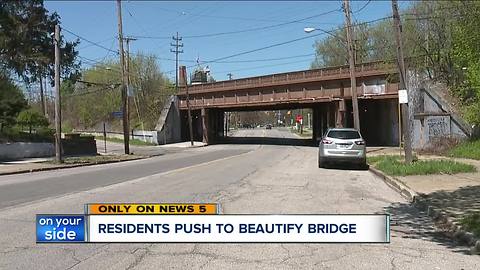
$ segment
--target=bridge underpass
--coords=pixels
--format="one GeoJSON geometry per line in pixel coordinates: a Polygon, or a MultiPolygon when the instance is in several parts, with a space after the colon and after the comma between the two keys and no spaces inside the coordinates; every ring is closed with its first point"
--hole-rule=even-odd
{"type": "MultiPolygon", "coordinates": [[[[312,113],[312,123],[313,135],[308,144],[316,145],[326,130],[331,127],[353,127],[353,117],[351,99],[350,80],[348,67],[333,67],[321,69],[300,71],[226,81],[197,85],[188,86],[190,107],[191,107],[194,140],[202,141],[212,144],[228,141],[225,137],[225,113],[235,111],[271,111],[301,109],[310,109],[312,113]]],[[[398,75],[395,67],[389,64],[375,62],[356,66],[357,84],[356,90],[358,96],[361,131],[368,145],[383,146],[389,146],[398,145],[399,138],[398,99],[398,75]]],[[[182,123],[181,128],[182,140],[189,140],[186,91],[183,87],[178,95],[180,112],[182,123]]]]}
{"type": "MultiPolygon", "coordinates": [[[[298,106],[291,104],[261,107],[253,107],[232,109],[212,108],[195,109],[191,110],[192,116],[193,135],[195,141],[203,141],[210,144],[221,143],[247,143],[270,144],[307,145],[316,145],[328,128],[339,127],[353,127],[353,115],[351,99],[344,102],[338,101],[328,101],[314,104],[298,106]],[[227,129],[233,127],[232,119],[228,119],[228,114],[233,112],[258,111],[270,111],[301,110],[299,109],[311,110],[311,118],[312,136],[309,138],[298,139],[286,138],[248,138],[228,137],[227,129]]],[[[366,141],[369,146],[397,146],[399,141],[398,103],[397,99],[392,98],[390,99],[359,99],[359,111],[361,127],[361,132],[366,141]]],[[[186,110],[181,110],[182,128],[182,136],[183,140],[189,140],[188,118],[186,110]]],[[[307,115],[303,114],[304,121],[307,121],[307,115]]],[[[276,127],[278,123],[270,123],[276,127]]]]}

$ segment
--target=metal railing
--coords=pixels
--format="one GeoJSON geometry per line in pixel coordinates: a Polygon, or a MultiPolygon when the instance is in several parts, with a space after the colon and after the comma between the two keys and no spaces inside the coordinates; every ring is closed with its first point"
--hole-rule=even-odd
{"type": "MultiPolygon", "coordinates": [[[[189,92],[192,93],[198,92],[219,91],[225,89],[253,87],[263,86],[272,84],[291,83],[299,82],[307,80],[316,79],[323,77],[338,76],[346,77],[349,76],[349,66],[337,66],[335,67],[331,67],[283,73],[245,78],[240,79],[195,85],[189,86],[189,92]]],[[[376,71],[390,71],[393,66],[383,61],[371,62],[357,65],[356,68],[357,76],[361,76],[368,72],[370,73],[376,71]]],[[[184,94],[184,90],[182,89],[179,94],[184,94]]]]}

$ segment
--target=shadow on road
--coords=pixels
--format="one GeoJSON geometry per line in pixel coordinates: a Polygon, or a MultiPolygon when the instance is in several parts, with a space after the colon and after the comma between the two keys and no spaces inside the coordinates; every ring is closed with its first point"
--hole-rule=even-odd
{"type": "Polygon", "coordinates": [[[282,145],[303,146],[316,146],[312,139],[306,139],[286,138],[264,137],[228,137],[226,138],[222,138],[217,142],[224,144],[252,144],[275,145],[282,145]]]}
{"type": "Polygon", "coordinates": [[[455,220],[457,220],[461,218],[465,215],[471,214],[476,212],[480,212],[480,186],[466,186],[453,191],[438,191],[430,193],[427,195],[423,195],[422,199],[428,203],[426,204],[439,208],[443,209],[449,216],[455,220]]]}
{"type": "MultiPolygon", "coordinates": [[[[452,233],[450,232],[440,224],[435,224],[432,218],[428,216],[425,211],[417,209],[409,203],[394,203],[385,208],[385,212],[391,214],[391,224],[392,236],[396,237],[416,239],[422,239],[435,242],[450,249],[454,252],[468,254],[470,254],[470,248],[465,244],[455,240],[450,237],[452,233]]],[[[458,219],[462,216],[469,213],[480,211],[480,186],[469,186],[452,191],[440,191],[431,193],[422,198],[429,204],[443,209],[448,215],[454,219],[458,219]]]]}
{"type": "Polygon", "coordinates": [[[369,165],[360,165],[344,163],[327,163],[329,164],[324,164],[324,168],[328,169],[345,170],[357,170],[361,171],[370,169],[369,168],[369,165]]]}

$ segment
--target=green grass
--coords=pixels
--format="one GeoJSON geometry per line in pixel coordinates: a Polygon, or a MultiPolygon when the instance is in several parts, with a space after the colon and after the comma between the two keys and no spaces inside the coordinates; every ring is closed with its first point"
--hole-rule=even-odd
{"type": "Polygon", "coordinates": [[[456,146],[450,150],[449,149],[448,155],[452,157],[462,158],[466,158],[480,160],[480,140],[475,140],[473,141],[469,141],[463,142],[456,146]]]}
{"type": "MultiPolygon", "coordinates": [[[[155,144],[136,139],[130,139],[129,142],[130,145],[151,146],[157,145],[155,144]]],[[[119,143],[123,143],[123,139],[107,137],[106,140],[110,142],[119,143]]],[[[102,136],[96,136],[95,139],[98,140],[104,140],[104,137],[102,136]]]]}
{"type": "Polygon", "coordinates": [[[465,230],[473,233],[475,236],[480,237],[480,213],[473,213],[475,214],[471,214],[464,217],[460,220],[460,223],[465,230]]]}
{"type": "Polygon", "coordinates": [[[389,175],[396,176],[419,175],[444,174],[453,174],[467,172],[475,172],[476,168],[472,165],[450,160],[424,160],[416,161],[411,164],[405,164],[403,157],[396,155],[382,155],[380,156],[373,156],[367,158],[368,163],[383,172],[389,175]]]}

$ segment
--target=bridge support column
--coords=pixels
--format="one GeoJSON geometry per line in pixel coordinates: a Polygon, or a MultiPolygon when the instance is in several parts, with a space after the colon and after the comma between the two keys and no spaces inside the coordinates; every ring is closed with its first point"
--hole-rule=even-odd
{"type": "Polygon", "coordinates": [[[200,113],[201,117],[201,133],[202,141],[207,144],[214,144],[218,142],[221,137],[225,137],[224,132],[225,127],[224,124],[225,120],[224,111],[217,109],[208,109],[203,108],[200,113]]]}
{"type": "Polygon", "coordinates": [[[207,112],[205,108],[202,108],[201,110],[201,114],[202,132],[202,141],[207,144],[209,144],[208,131],[208,116],[207,112]]]}
{"type": "Polygon", "coordinates": [[[346,108],[345,101],[343,98],[336,103],[336,118],[335,116],[336,121],[335,126],[340,128],[345,126],[345,114],[346,108]]]}
{"type": "Polygon", "coordinates": [[[312,139],[314,144],[318,146],[318,142],[321,140],[323,133],[324,128],[325,130],[325,122],[326,118],[325,113],[325,108],[321,105],[316,105],[316,106],[312,108],[312,139]]]}

